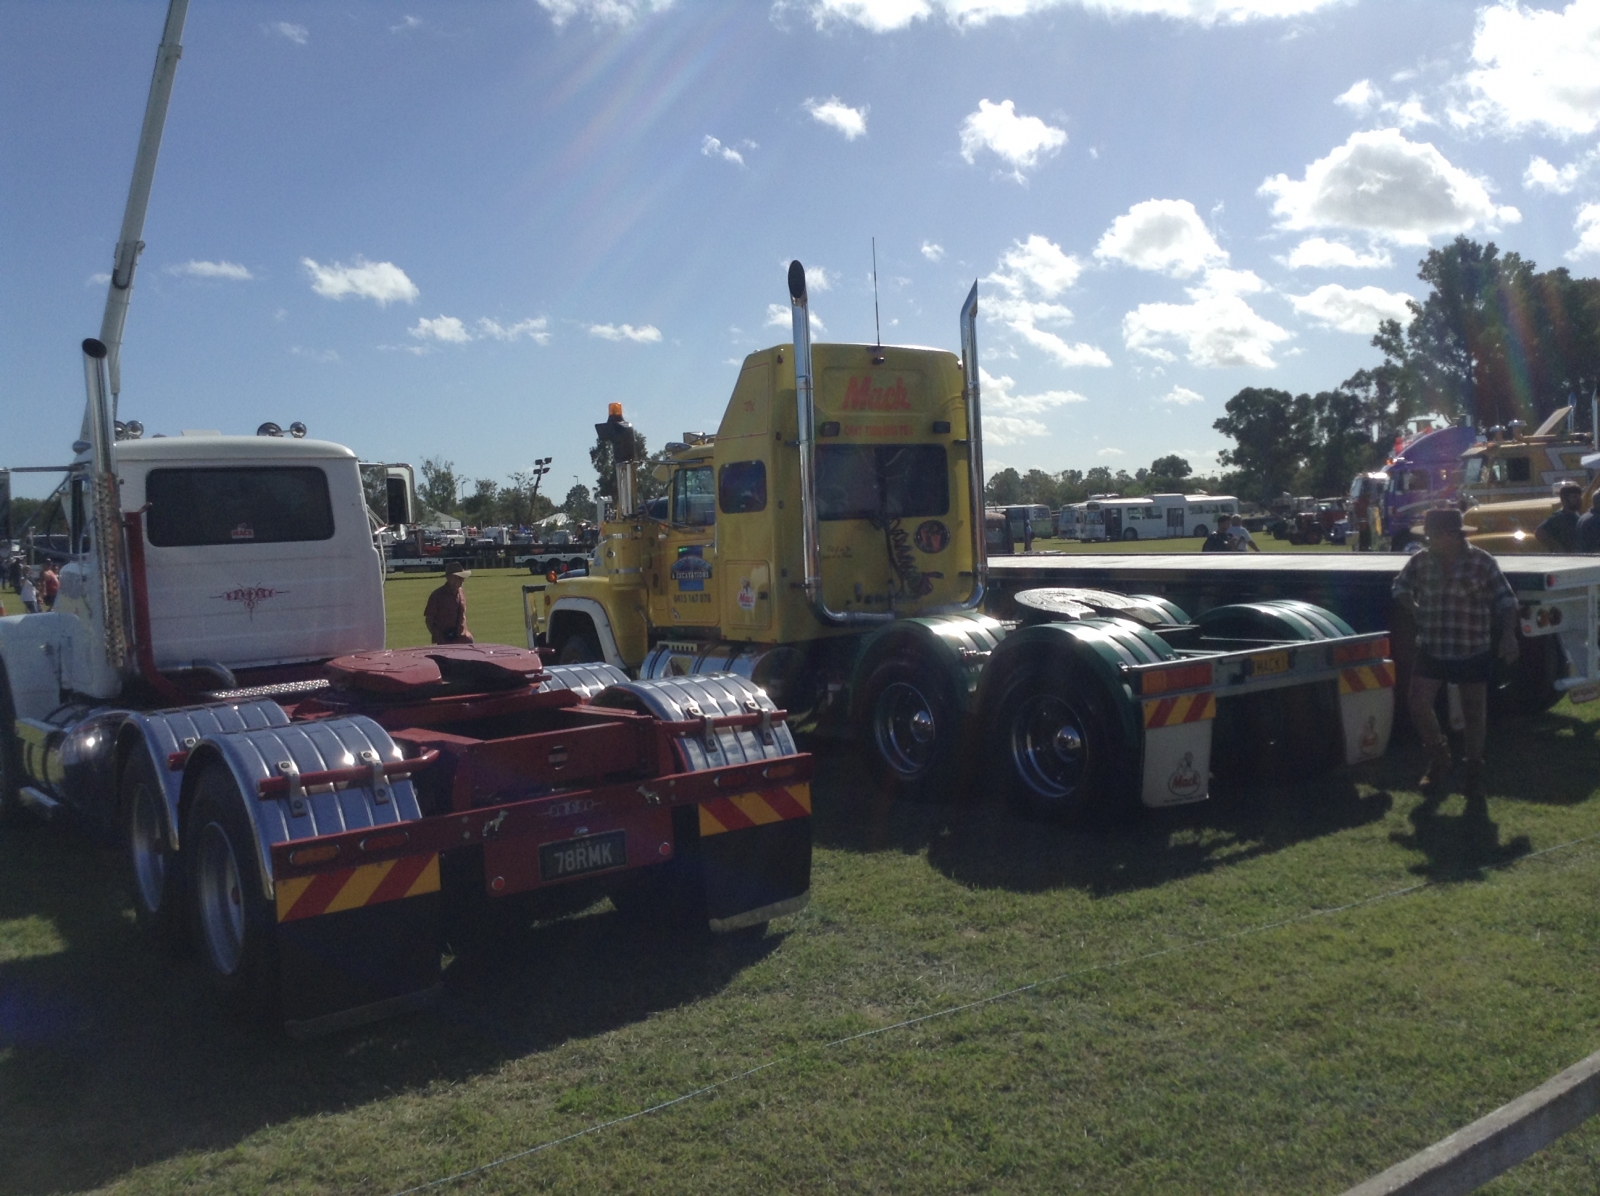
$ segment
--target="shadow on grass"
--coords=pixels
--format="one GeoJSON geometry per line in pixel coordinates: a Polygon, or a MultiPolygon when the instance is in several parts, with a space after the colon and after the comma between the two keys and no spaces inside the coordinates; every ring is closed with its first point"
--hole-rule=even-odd
{"type": "Polygon", "coordinates": [[[1445,814],[1442,809],[1447,800],[1439,796],[1427,796],[1413,808],[1408,816],[1412,829],[1408,834],[1397,833],[1390,836],[1391,841],[1404,848],[1422,853],[1426,858],[1411,869],[1416,874],[1435,881],[1483,880],[1489,869],[1506,864],[1531,851],[1531,842],[1525,834],[1501,844],[1498,825],[1489,816],[1486,802],[1466,801],[1460,815],[1445,814]]]}
{"type": "Polygon", "coordinates": [[[0,921],[37,918],[45,943],[53,923],[61,949],[0,963],[0,1194],[72,1190],[107,1183],[131,1169],[190,1152],[227,1149],[268,1124],[351,1108],[404,1091],[471,1078],[544,1048],[625,1025],[712,994],[780,944],[782,936],[735,937],[692,946],[634,925],[608,909],[535,927],[513,938],[487,963],[447,970],[445,999],[423,1013],[303,1043],[238,1022],[212,998],[196,963],[147,950],[134,932],[115,854],[88,848],[64,829],[35,827],[0,833],[0,921]]]}
{"type": "MultiPolygon", "coordinates": [[[[820,767],[814,811],[817,842],[851,851],[927,851],[930,863],[950,877],[972,885],[1029,892],[1072,886],[1099,896],[1156,885],[1274,852],[1301,841],[1382,820],[1393,805],[1387,790],[1362,792],[1351,773],[1324,776],[1291,787],[1214,785],[1210,801],[1172,809],[1146,811],[1125,828],[1103,832],[1079,831],[1023,819],[981,794],[954,806],[920,806],[892,802],[869,784],[856,779],[866,771],[830,758],[820,767]]],[[[1370,784],[1380,783],[1370,770],[1359,775],[1370,784]]]]}

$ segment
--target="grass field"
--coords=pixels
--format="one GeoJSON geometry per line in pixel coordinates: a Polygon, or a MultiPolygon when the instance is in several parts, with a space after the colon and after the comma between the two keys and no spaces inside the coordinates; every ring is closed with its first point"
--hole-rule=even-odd
{"type": "MultiPolygon", "coordinates": [[[[817,848],[811,907],[758,937],[689,948],[640,934],[603,904],[577,917],[532,927],[491,964],[448,971],[445,1001],[428,1013],[301,1044],[239,1026],[206,997],[194,962],[149,956],[137,945],[117,857],[49,826],[0,834],[0,1194],[107,1189],[130,1192],[396,1192],[547,1143],[558,1143],[437,1191],[1336,1193],[1526,1090],[1600,1046],[1600,804],[1595,798],[1600,709],[1562,705],[1540,718],[1494,729],[1487,819],[1468,817],[1459,797],[1427,803],[1411,788],[1422,762],[1409,746],[1358,772],[1221,795],[1116,834],[1077,834],[1017,822],[982,797],[948,809],[885,805],[847,753],[826,753],[815,788],[817,848]],[[643,1117],[606,1124],[710,1085],[719,1086],[643,1117]]],[[[1492,1194],[1600,1191],[1600,1130],[1591,1124],[1484,1190],[1492,1194]]],[[[520,574],[478,573],[466,584],[478,638],[521,643],[520,574]]],[[[390,581],[390,627],[401,643],[434,581],[390,581]]]]}

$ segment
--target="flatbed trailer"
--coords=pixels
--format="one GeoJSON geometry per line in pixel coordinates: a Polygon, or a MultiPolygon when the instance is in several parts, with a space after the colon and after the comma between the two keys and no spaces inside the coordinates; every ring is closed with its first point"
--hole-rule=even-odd
{"type": "MultiPolygon", "coordinates": [[[[1392,582],[1410,557],[1395,553],[1109,554],[1035,553],[992,560],[989,567],[991,609],[1003,617],[1011,614],[1013,594],[1038,587],[1088,587],[1126,594],[1154,594],[1197,616],[1217,606],[1287,599],[1309,602],[1335,613],[1359,633],[1389,632],[1396,666],[1403,683],[1415,653],[1413,623],[1392,599],[1392,582]]],[[[1517,555],[1497,558],[1521,604],[1520,628],[1524,649],[1518,664],[1496,689],[1497,708],[1504,713],[1544,710],[1565,694],[1579,703],[1600,696],[1600,668],[1596,659],[1596,599],[1600,592],[1600,557],[1564,555],[1517,555]]]]}

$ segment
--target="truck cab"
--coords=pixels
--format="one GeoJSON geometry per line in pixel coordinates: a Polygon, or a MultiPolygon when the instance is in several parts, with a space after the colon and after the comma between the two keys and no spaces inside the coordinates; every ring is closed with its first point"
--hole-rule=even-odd
{"type": "Polygon", "coordinates": [[[1586,485],[1589,476],[1581,461],[1595,449],[1591,442],[1557,430],[1563,422],[1568,421],[1573,409],[1569,406],[1554,412],[1532,435],[1524,435],[1517,420],[1504,428],[1489,429],[1485,442],[1471,446],[1461,456],[1463,471],[1460,493],[1477,505],[1516,500],[1546,498],[1561,481],[1574,480],[1586,485]]]}

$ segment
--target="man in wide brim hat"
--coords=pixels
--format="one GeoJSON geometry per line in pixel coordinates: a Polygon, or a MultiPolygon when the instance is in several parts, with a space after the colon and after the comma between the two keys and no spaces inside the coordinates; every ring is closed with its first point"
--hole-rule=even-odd
{"type": "Polygon", "coordinates": [[[1484,800],[1483,760],[1485,747],[1487,686],[1493,676],[1497,656],[1508,665],[1517,660],[1517,604],[1514,592],[1492,555],[1468,543],[1461,512],[1453,507],[1428,510],[1423,527],[1427,549],[1411,557],[1392,585],[1395,601],[1415,618],[1417,647],[1408,694],[1408,709],[1429,756],[1429,767],[1420,784],[1430,794],[1444,791],[1452,765],[1449,743],[1434,711],[1441,684],[1454,683],[1459,687],[1465,721],[1465,794],[1471,802],[1484,800]],[[1497,621],[1499,632],[1497,649],[1494,637],[1497,621]]]}
{"type": "Polygon", "coordinates": [[[459,559],[446,562],[445,583],[433,591],[428,598],[424,613],[424,619],[433,644],[470,644],[474,642],[466,621],[466,602],[463,589],[463,581],[472,574],[459,559]]]}

